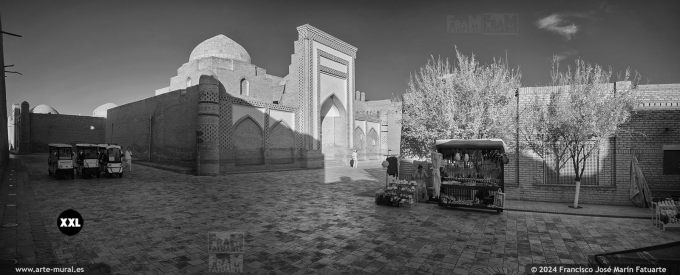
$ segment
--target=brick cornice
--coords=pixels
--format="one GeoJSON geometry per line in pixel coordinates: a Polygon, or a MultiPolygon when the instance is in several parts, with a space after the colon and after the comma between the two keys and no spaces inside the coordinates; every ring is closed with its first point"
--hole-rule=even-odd
{"type": "Polygon", "coordinates": [[[331,35],[312,26],[308,24],[297,27],[300,40],[308,39],[310,40],[317,41],[332,48],[348,55],[352,57],[352,58],[356,58],[357,48],[331,35]]]}

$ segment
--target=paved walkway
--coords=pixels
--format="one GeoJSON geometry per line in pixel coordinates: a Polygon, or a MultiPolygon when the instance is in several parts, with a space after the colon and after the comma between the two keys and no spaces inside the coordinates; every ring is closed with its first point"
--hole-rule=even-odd
{"type": "MultiPolygon", "coordinates": [[[[508,274],[522,274],[526,265],[532,263],[586,263],[588,255],[653,245],[680,240],[680,233],[658,231],[649,220],[568,215],[517,211],[506,211],[502,213],[443,209],[434,204],[419,204],[411,208],[394,208],[375,205],[373,197],[362,195],[375,190],[384,184],[378,177],[384,173],[381,169],[362,169],[342,168],[242,174],[214,177],[198,177],[137,165],[133,173],[121,178],[58,180],[47,177],[44,155],[30,155],[20,157],[29,172],[17,170],[18,176],[25,175],[33,197],[25,203],[35,205],[41,223],[31,223],[45,231],[50,250],[58,262],[64,264],[85,264],[100,263],[109,267],[113,273],[204,274],[208,267],[208,231],[241,231],[245,233],[244,271],[249,273],[306,274],[330,273],[433,274],[457,274],[502,272],[508,274]],[[60,212],[69,208],[77,209],[85,219],[84,229],[76,236],[68,237],[58,231],[55,221],[60,212]]],[[[36,257],[36,263],[45,263],[48,259],[36,257]]],[[[35,246],[36,256],[45,249],[35,246]]],[[[20,240],[21,245],[32,245],[28,240],[20,240]]],[[[39,233],[33,235],[34,241],[41,238],[39,233]]]]}
{"type": "Polygon", "coordinates": [[[506,200],[506,208],[510,211],[520,211],[544,213],[549,213],[586,216],[605,217],[619,217],[628,218],[651,219],[652,213],[650,209],[631,206],[605,205],[579,204],[582,208],[576,209],[569,207],[572,203],[565,202],[560,203],[512,200],[506,200]]]}

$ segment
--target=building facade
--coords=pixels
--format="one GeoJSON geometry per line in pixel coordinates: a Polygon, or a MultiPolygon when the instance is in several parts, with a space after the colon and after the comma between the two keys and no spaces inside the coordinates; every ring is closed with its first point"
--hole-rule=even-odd
{"type": "Polygon", "coordinates": [[[110,109],[106,124],[106,141],[131,147],[136,155],[155,162],[169,162],[195,168],[199,176],[253,170],[269,170],[295,168],[315,168],[333,165],[348,165],[352,150],[358,150],[361,159],[378,159],[389,153],[399,154],[400,121],[401,105],[390,101],[365,101],[365,94],[355,90],[355,64],[357,48],[308,24],[297,28],[299,38],[295,42],[288,75],[281,77],[268,74],[265,69],[251,63],[250,55],[242,46],[222,34],[198,44],[190,54],[189,61],[181,66],[167,87],[156,90],[156,96],[110,109]]]}
{"type": "MultiPolygon", "coordinates": [[[[623,131],[599,146],[593,155],[586,161],[586,168],[581,182],[580,201],[584,203],[629,205],[631,186],[631,159],[636,157],[654,197],[680,196],[680,84],[656,84],[652,85],[639,85],[634,89],[642,102],[635,109],[630,121],[620,126],[623,131]]],[[[575,189],[573,168],[569,163],[556,174],[554,162],[548,157],[542,158],[528,150],[522,150],[517,158],[515,152],[511,152],[510,163],[505,166],[505,175],[506,191],[510,199],[538,201],[568,202],[573,201],[575,189]]],[[[546,97],[555,87],[525,87],[519,89],[519,99],[520,109],[534,97],[546,97]]],[[[629,82],[610,83],[612,91],[631,88],[629,82]]]]}

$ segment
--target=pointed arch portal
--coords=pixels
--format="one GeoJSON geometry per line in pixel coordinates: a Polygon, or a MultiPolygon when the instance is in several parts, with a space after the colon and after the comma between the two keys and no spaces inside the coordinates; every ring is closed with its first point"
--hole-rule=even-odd
{"type": "Polygon", "coordinates": [[[320,109],[321,113],[321,130],[320,137],[322,152],[326,159],[342,159],[348,145],[347,125],[347,113],[341,101],[340,101],[334,94],[325,99],[320,109]]]}

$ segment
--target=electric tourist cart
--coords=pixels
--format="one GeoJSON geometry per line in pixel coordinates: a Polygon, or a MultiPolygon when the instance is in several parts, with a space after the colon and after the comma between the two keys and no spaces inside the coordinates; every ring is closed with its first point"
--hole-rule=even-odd
{"type": "Polygon", "coordinates": [[[506,147],[503,141],[499,139],[471,139],[467,140],[457,139],[450,140],[437,140],[436,145],[436,151],[442,154],[443,164],[441,171],[442,182],[439,200],[439,206],[455,208],[460,207],[494,210],[498,212],[503,212],[505,199],[504,186],[504,165],[508,163],[508,158],[506,154],[506,147]]]}
{"type": "Polygon", "coordinates": [[[106,145],[105,150],[101,153],[100,157],[100,161],[101,169],[105,176],[112,176],[110,175],[121,177],[123,176],[122,155],[122,150],[121,146],[117,145],[106,145]]]}
{"type": "Polygon", "coordinates": [[[100,170],[99,161],[99,153],[98,155],[99,146],[95,144],[76,144],[76,154],[77,174],[84,178],[95,176],[99,177],[100,170]]]}
{"type": "Polygon", "coordinates": [[[57,177],[61,176],[70,177],[72,180],[74,177],[74,169],[73,150],[73,146],[66,144],[60,144],[54,143],[52,144],[48,144],[49,149],[48,166],[48,174],[57,177]]]}

